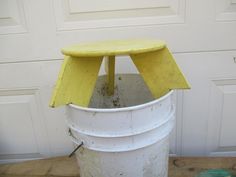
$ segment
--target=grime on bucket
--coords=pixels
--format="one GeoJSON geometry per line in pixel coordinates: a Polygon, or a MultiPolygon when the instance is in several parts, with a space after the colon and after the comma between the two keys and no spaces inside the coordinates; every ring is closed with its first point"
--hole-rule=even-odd
{"type": "Polygon", "coordinates": [[[105,41],[75,45],[62,49],[62,52],[65,56],[53,94],[51,99],[50,106],[55,107],[68,104],[73,104],[84,107],[88,107],[95,87],[98,76],[98,74],[103,58],[105,58],[107,78],[106,79],[107,86],[106,91],[109,95],[113,95],[115,92],[115,56],[124,55],[129,55],[154,98],[157,99],[164,95],[173,89],[189,89],[190,87],[184,76],[175,61],[165,42],[156,40],[116,40],[114,41],[105,41]]]}

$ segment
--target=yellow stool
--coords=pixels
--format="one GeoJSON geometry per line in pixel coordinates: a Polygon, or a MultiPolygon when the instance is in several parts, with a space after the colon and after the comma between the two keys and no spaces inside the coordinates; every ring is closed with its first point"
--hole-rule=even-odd
{"type": "Polygon", "coordinates": [[[151,92],[154,97],[158,98],[162,96],[172,89],[186,89],[190,88],[188,83],[175,62],[173,57],[163,41],[147,40],[118,40],[114,41],[104,41],[84,44],[80,44],[61,49],[65,57],[54,91],[53,95],[51,99],[50,106],[53,107],[72,103],[81,106],[87,107],[93,92],[103,58],[106,57],[106,70],[108,82],[108,93],[112,96],[114,89],[115,65],[115,56],[120,55],[129,55],[140,73],[151,92]]]}

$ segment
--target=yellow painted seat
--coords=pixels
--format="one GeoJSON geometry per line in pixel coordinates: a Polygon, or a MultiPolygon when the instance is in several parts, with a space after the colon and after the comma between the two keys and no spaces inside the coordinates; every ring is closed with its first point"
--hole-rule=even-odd
{"type": "Polygon", "coordinates": [[[76,57],[88,57],[105,56],[126,55],[135,54],[154,51],[161,49],[165,47],[165,43],[163,41],[151,40],[140,40],[136,39],[138,40],[114,40],[108,41],[92,42],[90,43],[73,45],[62,49],[62,52],[64,55],[76,57]]]}
{"type": "Polygon", "coordinates": [[[189,85],[177,65],[171,53],[166,46],[165,42],[153,40],[116,40],[114,41],[104,41],[75,45],[62,49],[62,52],[65,56],[53,94],[51,99],[50,106],[54,107],[71,103],[82,106],[87,107],[93,92],[102,60],[104,56],[108,57],[107,63],[108,75],[108,84],[111,94],[114,87],[114,78],[115,56],[120,55],[129,55],[140,73],[151,92],[156,99],[166,94],[171,89],[183,89],[190,88],[189,85]]]}

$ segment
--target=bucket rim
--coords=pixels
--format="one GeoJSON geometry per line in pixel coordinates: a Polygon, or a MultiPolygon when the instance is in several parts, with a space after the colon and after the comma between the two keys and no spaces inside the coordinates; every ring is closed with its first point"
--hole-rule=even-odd
{"type": "Polygon", "coordinates": [[[174,91],[175,90],[170,90],[170,91],[158,99],[156,99],[152,101],[145,103],[133,106],[118,108],[92,108],[84,107],[73,104],[68,104],[67,106],[77,109],[82,110],[88,112],[99,112],[103,113],[116,112],[122,112],[135,110],[140,109],[142,109],[155,104],[162,101],[163,100],[170,96],[174,91]]]}

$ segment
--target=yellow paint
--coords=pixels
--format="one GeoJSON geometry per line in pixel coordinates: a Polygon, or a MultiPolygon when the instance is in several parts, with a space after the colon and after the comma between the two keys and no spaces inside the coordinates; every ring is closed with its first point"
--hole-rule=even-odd
{"type": "Polygon", "coordinates": [[[109,94],[113,94],[114,90],[115,60],[115,55],[130,55],[133,61],[147,85],[155,98],[161,97],[171,89],[183,89],[190,88],[182,73],[175,62],[173,57],[167,48],[165,43],[163,41],[147,40],[118,40],[114,41],[103,41],[99,42],[75,45],[62,49],[62,51],[66,56],[60,72],[58,80],[50,103],[50,107],[54,107],[71,103],[82,106],[87,107],[93,92],[103,56],[109,56],[108,63],[108,90],[109,94]]]}
{"type": "Polygon", "coordinates": [[[66,56],[62,65],[56,85],[50,104],[51,107],[54,107],[71,103],[82,106],[87,107],[88,105],[94,89],[98,74],[102,60],[102,57],[86,58],[75,58],[68,56],[66,56]]]}
{"type": "Polygon", "coordinates": [[[62,53],[65,55],[79,57],[85,57],[104,56],[126,55],[155,51],[161,49],[165,47],[165,43],[163,41],[153,40],[149,40],[145,39],[141,40],[136,39],[138,40],[121,40],[103,41],[84,44],[79,44],[68,47],[62,49],[62,53]]]}
{"type": "Polygon", "coordinates": [[[159,98],[168,92],[169,90],[174,89],[189,89],[190,87],[184,76],[177,65],[173,57],[169,51],[167,47],[163,49],[152,52],[145,53],[133,55],[131,55],[131,57],[138,70],[142,76],[147,85],[155,98],[159,98]]]}
{"type": "Polygon", "coordinates": [[[105,68],[107,75],[108,91],[108,95],[113,95],[114,93],[115,77],[115,56],[108,56],[110,57],[106,58],[105,64],[105,68]]]}

